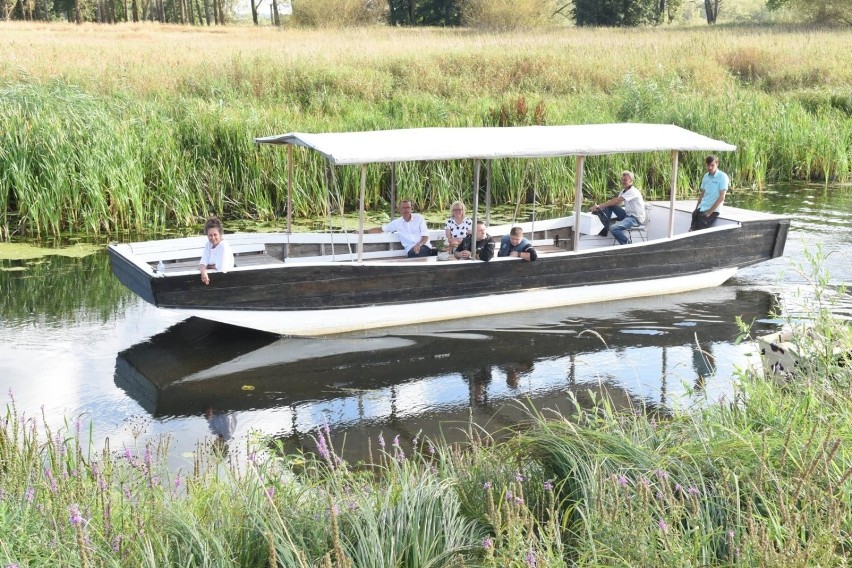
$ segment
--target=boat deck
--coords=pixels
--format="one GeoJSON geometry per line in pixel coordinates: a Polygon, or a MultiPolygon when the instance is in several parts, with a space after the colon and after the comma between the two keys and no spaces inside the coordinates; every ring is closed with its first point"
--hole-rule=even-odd
{"type": "MultiPolygon", "coordinates": [[[[235,267],[240,268],[274,267],[287,265],[319,262],[350,263],[356,260],[350,244],[346,252],[338,255],[328,254],[329,250],[341,245],[332,243],[324,245],[316,244],[318,254],[285,257],[286,253],[282,248],[280,235],[272,237],[250,234],[228,236],[235,254],[235,267]],[[267,250],[267,244],[271,244],[271,249],[267,250]]],[[[203,237],[193,239],[180,239],[185,242],[173,251],[150,253],[155,243],[137,243],[132,246],[134,252],[147,252],[143,261],[154,270],[156,265],[155,259],[165,261],[165,273],[169,275],[197,271],[203,237]]],[[[540,257],[572,250],[564,223],[560,228],[551,227],[548,221],[539,221],[532,223],[524,223],[525,232],[535,233],[534,245],[540,257]],[[554,237],[561,242],[562,246],[554,244],[554,237]]],[[[652,208],[642,241],[651,241],[667,237],[669,222],[669,201],[648,201],[652,208]]],[[[601,237],[596,234],[602,226],[593,215],[583,213],[584,218],[579,239],[579,251],[617,246],[611,235],[601,237]]],[[[397,244],[391,242],[386,250],[374,250],[364,255],[363,262],[369,264],[390,263],[438,263],[437,257],[407,258],[397,244]]],[[[725,205],[722,216],[714,226],[735,225],[746,222],[780,218],[776,215],[752,211],[725,205]]],[[[674,235],[688,232],[692,212],[695,206],[695,200],[677,200],[675,204],[674,235]]],[[[510,225],[503,227],[491,227],[496,230],[495,245],[502,229],[508,232],[510,225]]],[[[306,236],[288,235],[287,239],[300,240],[306,236]]],[[[374,238],[379,235],[369,235],[374,238]]]]}
{"type": "MultiPolygon", "coordinates": [[[[283,264],[285,262],[264,252],[235,254],[235,267],[245,267],[262,266],[278,264],[283,264]]],[[[165,263],[165,274],[198,270],[199,263],[196,258],[165,263]]]]}

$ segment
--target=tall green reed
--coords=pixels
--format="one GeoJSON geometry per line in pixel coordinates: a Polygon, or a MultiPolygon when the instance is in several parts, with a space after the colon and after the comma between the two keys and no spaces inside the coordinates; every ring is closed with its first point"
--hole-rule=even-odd
{"type": "MultiPolygon", "coordinates": [[[[127,94],[95,95],[64,84],[6,86],[0,94],[0,115],[5,125],[0,152],[0,232],[6,238],[12,235],[55,235],[67,231],[113,234],[128,230],[150,233],[176,227],[194,227],[210,214],[275,223],[286,215],[287,169],[284,149],[253,146],[252,137],[295,130],[321,131],[440,125],[484,125],[503,99],[487,93],[450,100],[398,88],[386,104],[369,103],[363,84],[348,82],[346,74],[329,73],[324,79],[321,95],[300,103],[298,91],[284,96],[283,106],[264,103],[248,105],[227,95],[220,99],[180,96],[164,99],[131,99],[127,94]]],[[[841,110],[830,106],[805,107],[800,100],[735,89],[720,94],[696,93],[693,86],[676,76],[650,78],[629,74],[607,95],[580,91],[544,104],[542,120],[549,124],[627,121],[672,123],[738,144],[738,152],[721,156],[722,168],[731,175],[735,187],[759,187],[770,181],[797,179],[844,180],[851,174],[852,122],[841,110]]],[[[495,203],[554,204],[573,203],[574,165],[571,159],[501,161],[493,162],[495,203]]],[[[423,209],[444,210],[456,197],[471,201],[472,163],[397,164],[398,191],[414,198],[423,209]]],[[[668,195],[671,156],[661,154],[589,158],[586,164],[584,198],[599,199],[614,190],[618,171],[629,168],[638,174],[637,183],[652,198],[668,195]]],[[[326,163],[314,153],[297,149],[294,153],[294,216],[306,217],[326,216],[326,163]]],[[[389,165],[368,167],[367,207],[381,210],[390,198],[389,165]]],[[[338,200],[351,211],[360,194],[360,168],[344,167],[336,170],[338,200]]],[[[681,197],[691,196],[701,177],[703,157],[693,153],[681,156],[678,182],[681,197]]]]}

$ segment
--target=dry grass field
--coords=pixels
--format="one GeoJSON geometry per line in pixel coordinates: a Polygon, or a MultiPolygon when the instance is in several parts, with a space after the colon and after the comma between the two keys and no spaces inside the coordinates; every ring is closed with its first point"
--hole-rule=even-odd
{"type": "Polygon", "coordinates": [[[852,30],[820,30],[781,27],[645,28],[631,30],[566,28],[530,33],[489,34],[460,29],[413,29],[381,27],[332,31],[246,27],[208,28],[168,26],[146,23],[109,26],[25,23],[0,23],[0,81],[9,83],[60,80],[100,94],[123,92],[137,96],[251,96],[257,102],[272,102],[311,78],[327,88],[377,101],[401,91],[444,97],[487,98],[513,91],[554,97],[586,92],[610,92],[622,85],[625,75],[665,81],[677,79],[699,92],[716,94],[744,85],[779,95],[805,89],[849,91],[852,86],[852,30]]]}

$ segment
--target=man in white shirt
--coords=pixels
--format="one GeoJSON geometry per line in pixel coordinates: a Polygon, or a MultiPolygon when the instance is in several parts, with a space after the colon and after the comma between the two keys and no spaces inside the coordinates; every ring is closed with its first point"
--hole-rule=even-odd
{"type": "Polygon", "coordinates": [[[622,190],[618,195],[600,204],[595,204],[589,212],[596,213],[605,227],[598,235],[605,236],[609,230],[618,243],[623,245],[630,242],[629,229],[644,223],[646,214],[644,201],[638,189],[633,186],[634,174],[629,171],[623,171],[621,175],[622,190]],[[610,226],[610,218],[614,215],[618,221],[610,226]]]}
{"type": "Polygon", "coordinates": [[[369,229],[367,233],[377,233],[382,232],[397,233],[401,243],[408,257],[426,257],[432,255],[432,250],[429,245],[429,231],[425,219],[419,214],[412,212],[413,208],[412,202],[408,199],[401,201],[399,208],[402,216],[380,227],[369,229]]]}

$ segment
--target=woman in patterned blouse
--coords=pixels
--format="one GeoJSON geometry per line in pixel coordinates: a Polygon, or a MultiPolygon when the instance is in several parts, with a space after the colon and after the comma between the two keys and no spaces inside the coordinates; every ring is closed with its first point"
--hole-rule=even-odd
{"type": "Polygon", "coordinates": [[[472,230],[472,220],[465,216],[466,209],[464,203],[457,201],[452,204],[452,216],[447,221],[445,225],[445,230],[447,245],[447,251],[452,252],[472,230]]]}

